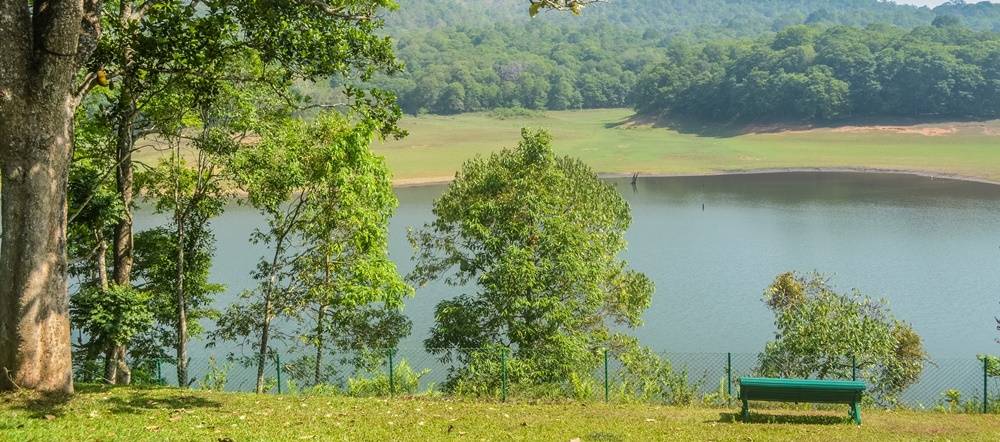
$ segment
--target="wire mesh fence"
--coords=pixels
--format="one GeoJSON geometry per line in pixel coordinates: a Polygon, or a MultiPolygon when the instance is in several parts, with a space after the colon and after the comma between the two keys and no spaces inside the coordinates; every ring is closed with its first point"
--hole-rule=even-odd
{"type": "MultiPolygon", "coordinates": [[[[607,352],[589,355],[581,360],[567,360],[561,355],[538,350],[482,349],[444,349],[430,352],[422,348],[370,350],[362,363],[336,358],[325,359],[318,365],[314,359],[279,354],[267,357],[261,370],[254,361],[239,362],[212,356],[188,361],[186,383],[179,383],[176,361],[168,359],[130,361],[133,383],[167,385],[209,390],[252,392],[260,385],[263,392],[285,394],[371,396],[453,395],[485,397],[500,400],[569,399],[573,400],[731,407],[738,403],[739,377],[758,376],[759,361],[756,353],[669,353],[651,354],[645,359],[628,358],[607,352]]],[[[911,385],[890,404],[868,402],[869,406],[970,413],[1000,413],[1000,357],[977,357],[936,359],[925,364],[918,381],[911,385]]],[[[102,381],[103,360],[77,364],[74,377],[80,381],[102,381]]]]}

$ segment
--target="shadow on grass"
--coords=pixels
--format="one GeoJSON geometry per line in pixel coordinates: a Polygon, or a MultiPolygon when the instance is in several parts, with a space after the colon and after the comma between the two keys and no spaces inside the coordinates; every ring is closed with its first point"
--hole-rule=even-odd
{"type": "Polygon", "coordinates": [[[72,403],[83,395],[98,396],[105,395],[103,408],[115,414],[139,414],[152,409],[173,409],[218,408],[223,405],[219,402],[207,399],[202,395],[174,388],[154,386],[115,386],[100,384],[76,384],[75,388],[76,394],[27,392],[10,394],[3,397],[3,401],[8,402],[11,408],[22,410],[33,418],[48,419],[61,417],[72,410],[72,403]]]}
{"type": "Polygon", "coordinates": [[[11,402],[11,408],[21,410],[28,413],[32,418],[45,419],[62,416],[65,412],[66,405],[71,401],[74,396],[72,394],[35,392],[26,391],[9,394],[2,399],[6,402],[11,402]]]}
{"type": "Polygon", "coordinates": [[[775,414],[751,412],[749,421],[744,420],[741,413],[720,413],[720,419],[716,422],[723,423],[731,423],[740,422],[752,424],[787,424],[810,425],[828,425],[853,424],[854,420],[848,416],[821,415],[809,414],[775,414]]]}
{"type": "Polygon", "coordinates": [[[172,393],[168,395],[158,394],[153,391],[131,391],[132,394],[108,397],[108,410],[114,414],[141,414],[148,410],[167,409],[174,410],[185,409],[212,408],[217,409],[222,407],[222,403],[176,389],[171,389],[172,393]]]}
{"type": "Polygon", "coordinates": [[[768,134],[824,128],[837,128],[851,126],[914,126],[918,125],[963,122],[978,122],[983,120],[936,116],[916,117],[898,117],[892,116],[847,118],[838,120],[817,122],[786,120],[775,118],[764,118],[721,121],[707,119],[664,116],[633,115],[621,121],[605,123],[607,129],[639,130],[648,129],[665,129],[674,130],[681,134],[712,138],[729,138],[751,134],[768,134]]]}

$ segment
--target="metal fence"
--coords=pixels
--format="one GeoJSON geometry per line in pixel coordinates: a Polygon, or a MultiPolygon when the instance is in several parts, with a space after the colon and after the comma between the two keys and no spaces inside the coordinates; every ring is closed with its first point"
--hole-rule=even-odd
{"type": "MultiPolygon", "coordinates": [[[[508,350],[496,350],[471,378],[480,384],[458,390],[448,381],[456,369],[420,347],[374,351],[375,358],[367,369],[331,359],[322,363],[322,383],[315,385],[315,370],[295,366],[293,355],[269,357],[264,369],[264,391],[281,394],[318,394],[365,396],[389,396],[473,394],[503,400],[542,399],[570,399],[586,401],[643,402],[678,405],[733,406],[738,399],[738,378],[746,376],[756,376],[759,364],[757,353],[659,353],[658,357],[667,362],[669,381],[662,376],[646,380],[656,384],[640,386],[621,360],[607,353],[592,371],[576,372],[555,381],[537,382],[529,375],[514,376],[517,361],[512,360],[508,350]]],[[[900,394],[892,404],[878,404],[883,407],[970,413],[1000,413],[1000,357],[976,357],[936,359],[926,363],[918,381],[900,394]]],[[[187,388],[251,392],[257,387],[257,365],[246,366],[218,356],[189,361],[187,388]]],[[[131,362],[133,383],[178,386],[175,360],[160,359],[131,362]]],[[[101,381],[101,360],[75,366],[75,379],[82,381],[101,381]]]]}

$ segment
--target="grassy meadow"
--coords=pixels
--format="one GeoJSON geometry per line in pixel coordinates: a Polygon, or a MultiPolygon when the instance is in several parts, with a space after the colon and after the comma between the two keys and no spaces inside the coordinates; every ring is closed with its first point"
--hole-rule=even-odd
{"type": "Polygon", "coordinates": [[[900,411],[862,410],[864,425],[858,427],[847,416],[845,405],[842,411],[751,409],[753,422],[746,423],[737,418],[738,407],[721,409],[612,404],[593,402],[505,403],[429,397],[391,398],[355,398],[335,396],[280,396],[154,388],[82,386],[74,396],[46,397],[24,392],[0,394],[0,441],[218,441],[222,442],[328,440],[373,441],[414,440],[460,440],[475,441],[506,440],[545,441],[682,441],[697,440],[774,441],[941,440],[986,441],[1000,439],[1000,416],[900,411]]]}
{"type": "Polygon", "coordinates": [[[596,110],[547,112],[541,117],[495,118],[482,113],[447,116],[405,116],[400,125],[410,133],[406,138],[373,144],[374,151],[385,157],[399,184],[450,180],[466,159],[518,144],[521,127],[546,128],[554,134],[553,146],[557,153],[580,158],[600,174],[690,175],[765,170],[805,169],[838,169],[917,172],[1000,182],[1000,120],[981,122],[917,122],[906,120],[876,123],[853,121],[836,126],[812,128],[790,128],[764,125],[735,128],[727,126],[706,126],[692,123],[635,122],[629,109],[596,110]]]}

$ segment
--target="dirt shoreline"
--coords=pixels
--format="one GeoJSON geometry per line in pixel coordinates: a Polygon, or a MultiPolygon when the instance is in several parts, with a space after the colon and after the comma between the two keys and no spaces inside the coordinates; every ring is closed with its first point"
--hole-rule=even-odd
{"type": "MultiPolygon", "coordinates": [[[[900,174],[974,182],[996,185],[1000,185],[1000,181],[976,177],[927,171],[871,168],[804,168],[779,168],[724,171],[695,174],[639,174],[639,178],[648,177],[680,177],[761,174],[808,172],[828,173],[833,172],[884,174],[900,174]]],[[[433,176],[427,177],[397,179],[393,180],[394,187],[408,187],[425,185],[448,184],[454,180],[454,176],[433,176]]],[[[611,173],[598,173],[599,178],[628,178],[633,174],[611,173]]]]}

